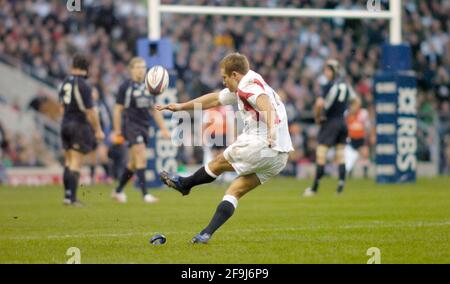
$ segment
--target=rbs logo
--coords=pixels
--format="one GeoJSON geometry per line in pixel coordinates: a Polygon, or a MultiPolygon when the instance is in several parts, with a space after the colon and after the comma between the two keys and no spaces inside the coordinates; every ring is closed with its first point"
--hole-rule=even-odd
{"type": "Polygon", "coordinates": [[[398,169],[401,171],[415,170],[417,162],[416,158],[417,144],[416,131],[417,133],[417,123],[416,116],[417,112],[416,107],[416,98],[417,88],[399,88],[398,105],[398,116],[397,123],[398,127],[397,134],[397,156],[396,160],[398,169]]]}

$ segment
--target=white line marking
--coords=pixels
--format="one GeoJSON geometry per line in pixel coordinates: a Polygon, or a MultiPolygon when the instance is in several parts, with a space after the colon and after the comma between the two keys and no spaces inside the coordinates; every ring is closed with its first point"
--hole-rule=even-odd
{"type": "MultiPolygon", "coordinates": [[[[368,223],[336,226],[319,226],[289,227],[267,228],[244,229],[234,230],[228,230],[227,233],[239,233],[246,232],[244,233],[257,232],[272,232],[295,231],[309,231],[314,230],[337,229],[346,230],[344,229],[381,228],[398,228],[403,227],[410,228],[450,226],[450,221],[430,222],[416,221],[418,222],[392,222],[375,221],[368,223]]],[[[57,239],[84,238],[115,238],[137,236],[147,237],[158,232],[136,232],[134,233],[127,233],[83,234],[47,235],[49,236],[32,236],[14,237],[0,236],[0,240],[33,240],[46,239],[50,240],[57,239]]],[[[195,230],[190,231],[181,231],[163,232],[167,235],[182,234],[194,234],[195,230]]]]}

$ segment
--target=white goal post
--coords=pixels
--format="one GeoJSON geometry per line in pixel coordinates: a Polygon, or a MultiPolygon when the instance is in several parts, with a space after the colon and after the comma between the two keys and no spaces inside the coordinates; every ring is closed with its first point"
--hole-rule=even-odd
{"type": "MultiPolygon", "coordinates": [[[[375,19],[384,19],[390,21],[390,29],[389,33],[390,37],[390,44],[400,44],[402,40],[401,29],[402,0],[389,0],[390,9],[388,11],[362,10],[319,9],[276,8],[262,8],[205,6],[183,5],[161,5],[161,0],[148,0],[148,37],[152,40],[159,40],[161,36],[161,13],[195,14],[210,15],[250,16],[283,17],[329,18],[375,19]]],[[[367,0],[367,6],[379,4],[379,0],[367,0]]]]}

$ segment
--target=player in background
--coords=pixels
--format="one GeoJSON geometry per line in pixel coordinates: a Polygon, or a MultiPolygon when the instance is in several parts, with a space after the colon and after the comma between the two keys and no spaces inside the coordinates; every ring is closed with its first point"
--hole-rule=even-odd
{"type": "Polygon", "coordinates": [[[88,157],[88,161],[90,172],[90,178],[91,184],[94,184],[96,180],[96,169],[97,165],[101,165],[103,169],[104,173],[104,182],[108,183],[112,183],[112,166],[110,162],[108,154],[111,143],[109,134],[112,130],[112,115],[109,107],[104,99],[104,95],[98,85],[93,88],[93,101],[98,110],[99,119],[102,130],[105,134],[105,139],[96,143],[95,148],[93,152],[89,153],[88,157]]]}
{"type": "Polygon", "coordinates": [[[4,129],[1,120],[0,123],[0,185],[8,183],[7,182],[7,177],[5,168],[3,164],[3,152],[6,152],[8,148],[8,140],[6,136],[6,133],[4,129]]]}
{"type": "Polygon", "coordinates": [[[64,152],[65,162],[63,177],[64,188],[65,192],[64,199],[64,204],[69,205],[83,205],[78,201],[76,196],[82,163],[85,155],[92,151],[96,140],[100,140],[104,139],[104,134],[101,129],[96,108],[93,103],[92,94],[92,90],[86,81],[89,69],[89,60],[83,55],[77,54],[73,57],[73,61],[69,76],[63,82],[59,93],[59,97],[64,109],[64,113],[61,128],[61,135],[64,152]],[[94,134],[91,130],[94,129],[94,134]]]}
{"type": "Polygon", "coordinates": [[[205,165],[208,163],[225,150],[227,145],[227,141],[234,141],[235,136],[232,130],[236,130],[234,126],[235,122],[234,116],[228,115],[226,114],[234,113],[233,107],[229,105],[220,106],[203,111],[203,115],[202,119],[203,123],[203,149],[204,155],[203,162],[205,165]]]}
{"type": "Polygon", "coordinates": [[[361,99],[357,97],[350,106],[346,119],[347,127],[348,127],[350,143],[346,148],[346,172],[350,175],[354,166],[358,160],[363,169],[364,178],[368,178],[369,156],[369,148],[366,142],[367,133],[369,132],[370,126],[369,114],[367,110],[361,107],[361,99]]]}
{"type": "Polygon", "coordinates": [[[144,80],[146,75],[147,67],[145,59],[137,57],[131,60],[128,66],[131,78],[127,80],[120,86],[115,105],[113,118],[114,140],[119,140],[122,135],[122,115],[123,117],[124,135],[129,147],[129,161],[126,168],[120,178],[118,186],[111,196],[121,203],[126,202],[126,196],[123,191],[125,186],[136,172],[138,183],[146,203],[153,203],[159,200],[155,197],[147,192],[145,172],[147,167],[146,145],[148,144],[149,131],[152,117],[160,128],[164,138],[169,139],[170,134],[164,123],[162,115],[158,112],[154,110],[154,97],[147,90],[144,80]]]}
{"type": "Polygon", "coordinates": [[[289,135],[287,117],[285,108],[279,97],[260,75],[250,69],[248,60],[245,56],[238,53],[234,53],[225,57],[220,64],[220,70],[225,88],[221,92],[210,93],[185,103],[178,103],[156,106],[157,110],[168,110],[173,112],[193,109],[196,104],[203,109],[213,108],[222,105],[238,104],[239,109],[243,115],[245,124],[243,132],[223,153],[188,177],[182,177],[177,175],[171,176],[165,171],[160,174],[161,179],[166,185],[175,189],[183,195],[188,195],[193,187],[213,182],[219,176],[225,172],[236,172],[238,176],[228,188],[209,224],[198,234],[192,239],[192,243],[207,243],[216,230],[224,224],[233,214],[238,204],[238,200],[253,189],[277,175],[286,165],[289,152],[293,151],[291,140],[289,135]]]}
{"type": "Polygon", "coordinates": [[[339,180],[337,189],[337,193],[341,193],[344,189],[346,173],[345,167],[344,152],[348,132],[344,115],[347,109],[349,101],[353,101],[356,96],[352,89],[344,82],[339,77],[339,63],[335,60],[331,59],[326,62],[324,68],[324,74],[329,83],[324,87],[323,95],[317,98],[313,110],[316,123],[320,125],[320,130],[318,136],[318,146],[316,150],[316,172],[313,185],[305,190],[304,196],[307,197],[317,194],[320,180],[324,174],[325,166],[329,147],[336,147],[336,160],[338,164],[339,180]]]}
{"type": "MultiPolygon", "coordinates": [[[[234,108],[230,105],[223,105],[203,111],[203,115],[202,119],[203,123],[203,132],[202,130],[203,138],[203,165],[207,164],[226,149],[227,145],[231,144],[237,137],[237,128],[235,116],[229,114],[234,114],[234,108]]],[[[232,181],[236,177],[235,173],[228,172],[218,177],[217,182],[225,182],[232,181]]]]}

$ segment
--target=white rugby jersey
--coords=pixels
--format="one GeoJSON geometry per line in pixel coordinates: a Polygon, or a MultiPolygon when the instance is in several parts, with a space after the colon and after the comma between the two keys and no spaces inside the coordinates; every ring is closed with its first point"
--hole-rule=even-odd
{"type": "Polygon", "coordinates": [[[260,137],[263,139],[267,139],[267,127],[260,117],[259,111],[256,102],[259,95],[266,94],[268,96],[276,113],[275,122],[274,126],[276,131],[276,139],[273,149],[280,152],[289,152],[294,150],[292,144],[288,128],[287,114],[286,113],[285,107],[277,93],[269,86],[259,74],[251,70],[241,79],[236,93],[232,93],[228,88],[224,89],[220,92],[219,98],[222,105],[238,104],[239,109],[243,115],[244,123],[243,134],[254,135],[260,137]]]}

